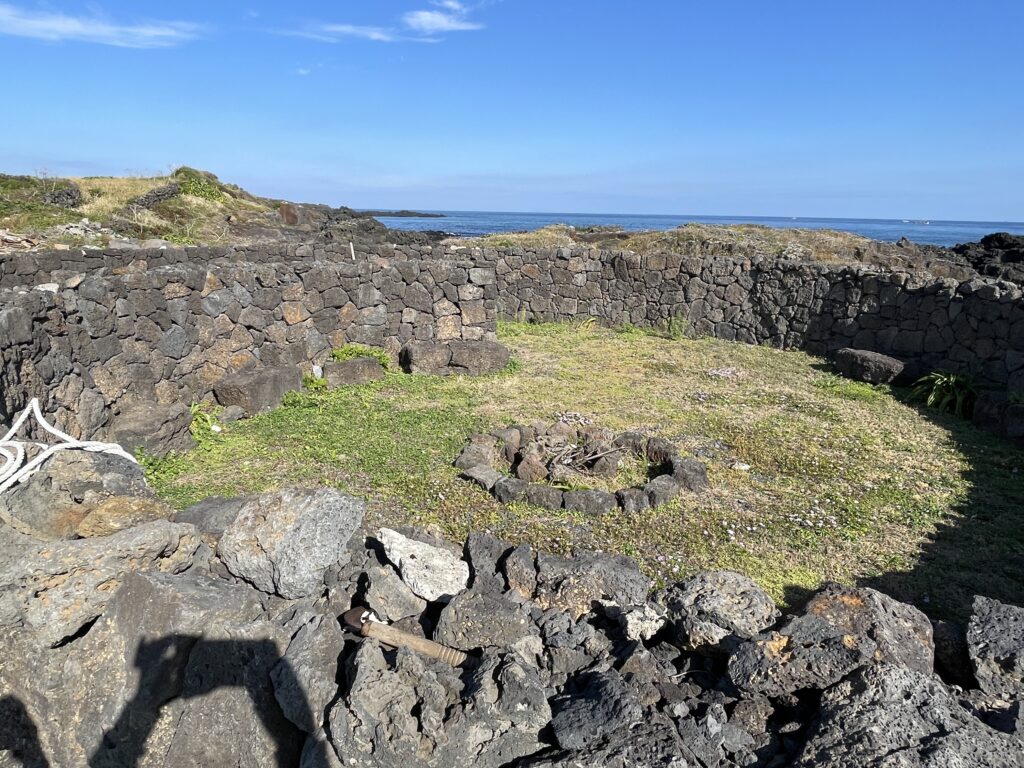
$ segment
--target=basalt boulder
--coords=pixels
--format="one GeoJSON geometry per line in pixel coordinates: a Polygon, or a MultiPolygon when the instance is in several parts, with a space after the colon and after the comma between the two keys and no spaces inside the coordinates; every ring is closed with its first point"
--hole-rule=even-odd
{"type": "Polygon", "coordinates": [[[974,601],[972,614],[967,631],[967,645],[975,676],[982,690],[989,694],[1024,700],[1024,608],[999,602],[979,595],[974,601]]]}
{"type": "Polygon", "coordinates": [[[877,352],[859,349],[843,348],[835,352],[833,356],[833,362],[836,368],[840,373],[848,378],[872,384],[884,384],[892,382],[904,371],[904,363],[897,359],[877,352]]]}
{"type": "Polygon", "coordinates": [[[748,577],[733,571],[701,572],[688,580],[662,590],[656,595],[656,599],[667,611],[668,620],[672,623],[677,643],[683,648],[733,650],[740,641],[752,638],[769,628],[778,620],[780,614],[770,596],[748,577]]]}
{"type": "Polygon", "coordinates": [[[943,768],[957,766],[985,766],[989,768],[1021,768],[1024,764],[1024,742],[988,727],[962,707],[937,678],[924,672],[893,664],[880,664],[860,669],[853,676],[824,691],[820,715],[811,730],[806,745],[793,768],[847,768],[851,766],[887,766],[913,768],[943,768]]]}
{"type": "Polygon", "coordinates": [[[747,692],[778,696],[806,689],[823,689],[837,682],[858,668],[879,663],[894,663],[929,675],[933,668],[932,625],[920,611],[869,588],[852,588],[830,583],[808,603],[803,614],[792,619],[780,629],[740,644],[728,663],[729,674],[736,687],[747,692]]]}
{"type": "Polygon", "coordinates": [[[325,572],[344,556],[346,544],[362,522],[365,506],[363,502],[332,489],[315,490],[289,489],[254,497],[244,505],[220,538],[216,553],[231,573],[269,594],[276,594],[289,599],[298,599],[317,594],[323,589],[325,572]]]}

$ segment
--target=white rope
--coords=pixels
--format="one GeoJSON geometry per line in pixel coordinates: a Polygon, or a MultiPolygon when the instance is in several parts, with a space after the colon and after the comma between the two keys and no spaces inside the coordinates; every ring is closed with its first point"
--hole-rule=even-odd
{"type": "Polygon", "coordinates": [[[10,428],[0,441],[0,455],[4,462],[0,469],[0,494],[34,474],[45,461],[58,452],[74,449],[119,456],[137,464],[136,459],[117,444],[94,441],[84,441],[73,438],[47,422],[41,412],[38,398],[33,398],[28,405],[15,420],[10,428]],[[31,414],[40,428],[57,438],[57,443],[44,443],[19,441],[14,438],[31,414]],[[40,452],[24,464],[29,448],[34,448],[40,452]]]}

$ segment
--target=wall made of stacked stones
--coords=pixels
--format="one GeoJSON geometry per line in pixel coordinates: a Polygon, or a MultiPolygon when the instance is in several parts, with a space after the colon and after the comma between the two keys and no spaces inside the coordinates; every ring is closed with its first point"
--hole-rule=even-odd
{"type": "Polygon", "coordinates": [[[384,258],[365,254],[356,260],[316,261],[311,258],[257,263],[221,258],[205,263],[177,263],[154,267],[137,258],[129,265],[70,275],[65,263],[58,283],[55,271],[31,276],[45,281],[31,288],[7,289],[0,296],[0,379],[5,417],[24,406],[30,397],[42,398],[45,409],[75,435],[95,435],[123,401],[190,402],[208,397],[216,383],[229,374],[250,368],[297,365],[307,370],[327,360],[332,349],[351,342],[385,348],[396,356],[410,342],[471,345],[495,340],[495,281],[493,271],[459,260],[384,258]]]}
{"type": "Polygon", "coordinates": [[[695,334],[786,348],[801,348],[820,355],[847,346],[893,354],[921,372],[939,369],[970,373],[991,384],[1024,391],[1024,305],[1021,289],[1007,282],[983,279],[958,281],[917,272],[888,272],[872,268],[760,258],[697,257],[667,254],[642,256],[632,253],[582,249],[509,249],[451,249],[447,251],[496,268],[499,315],[506,318],[542,321],[565,321],[593,317],[609,325],[629,324],[644,327],[680,322],[695,334]]]}

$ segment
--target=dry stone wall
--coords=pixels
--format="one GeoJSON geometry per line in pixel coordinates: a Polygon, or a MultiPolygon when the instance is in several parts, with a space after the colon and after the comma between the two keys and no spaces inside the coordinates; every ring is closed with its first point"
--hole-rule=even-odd
{"type": "Polygon", "coordinates": [[[786,348],[800,348],[822,355],[847,346],[886,353],[905,361],[911,374],[938,369],[971,373],[993,386],[1024,392],[1024,303],[1021,289],[1011,283],[984,279],[958,280],[916,272],[889,272],[871,268],[795,262],[766,258],[693,257],[667,254],[642,256],[632,253],[577,249],[489,249],[473,251],[473,260],[494,267],[498,281],[498,310],[502,317],[561,322],[592,316],[609,325],[633,324],[644,328],[681,320],[696,334],[786,348]]]}
{"type": "Polygon", "coordinates": [[[316,261],[311,259],[247,261],[219,257],[208,263],[187,259],[152,268],[153,255],[137,253],[132,262],[91,272],[70,273],[71,261],[49,261],[45,253],[37,262],[60,270],[25,272],[33,287],[11,288],[0,294],[0,345],[4,416],[9,417],[32,397],[41,397],[46,410],[74,435],[96,436],[130,403],[184,404],[210,396],[217,383],[236,372],[290,369],[296,382],[300,367],[308,371],[328,360],[331,350],[350,342],[386,348],[396,358],[404,346],[449,351],[439,364],[472,367],[475,351],[495,348],[495,279],[493,270],[456,260],[387,259],[365,254],[356,260],[316,261]]]}
{"type": "Polygon", "coordinates": [[[760,258],[638,254],[590,249],[490,249],[326,242],[238,247],[52,251],[11,256],[0,263],[0,336],[2,403],[6,417],[36,395],[74,434],[96,435],[125,402],[183,403],[210,396],[217,382],[239,371],[278,367],[311,369],[324,361],[332,349],[350,341],[385,348],[416,372],[482,372],[502,365],[495,334],[497,318],[562,321],[593,317],[605,324],[647,326],[681,321],[695,334],[827,354],[844,346],[873,350],[905,360],[910,375],[938,369],[972,373],[995,388],[1024,392],[1024,304],[1020,288],[999,280],[937,278],[926,273],[760,258]]]}

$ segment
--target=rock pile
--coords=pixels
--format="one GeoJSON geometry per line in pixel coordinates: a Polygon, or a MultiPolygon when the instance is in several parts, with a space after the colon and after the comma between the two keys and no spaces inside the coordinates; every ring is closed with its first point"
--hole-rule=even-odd
{"type": "Polygon", "coordinates": [[[682,456],[674,444],[661,438],[628,431],[616,436],[609,430],[591,425],[576,425],[560,420],[551,425],[540,422],[529,425],[515,425],[486,434],[473,435],[454,462],[464,476],[489,491],[502,503],[522,501],[547,509],[569,509],[591,514],[603,514],[617,508],[634,514],[667,503],[684,491],[698,492],[708,488],[707,472],[703,464],[695,458],[682,456]],[[623,488],[613,492],[585,487],[595,478],[614,479],[619,474],[621,461],[631,456],[645,463],[648,479],[642,486],[623,488]]]}
{"type": "Polygon", "coordinates": [[[330,489],[290,490],[241,499],[210,499],[176,516],[86,539],[43,541],[0,527],[0,764],[125,766],[196,765],[283,766],[519,766],[652,766],[706,768],[737,766],[1024,766],[1023,609],[979,597],[968,631],[957,638],[976,688],[948,685],[950,654],[936,654],[931,622],[920,612],[871,589],[827,585],[799,614],[782,618],[770,597],[747,577],[733,572],[705,572],[657,592],[631,559],[597,552],[558,557],[475,533],[459,547],[417,530],[367,529],[361,502],[330,489]],[[355,606],[370,608],[394,630],[467,653],[462,667],[345,632],[337,618],[355,606]]]}

